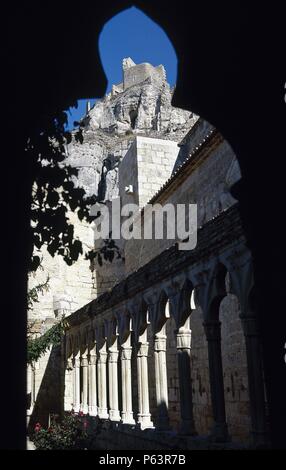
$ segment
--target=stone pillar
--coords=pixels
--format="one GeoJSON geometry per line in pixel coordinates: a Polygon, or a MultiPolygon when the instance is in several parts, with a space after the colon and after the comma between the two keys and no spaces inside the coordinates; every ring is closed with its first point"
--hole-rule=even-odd
{"type": "Polygon", "coordinates": [[[153,423],[151,420],[151,416],[149,408],[149,396],[148,373],[148,351],[149,345],[148,341],[143,343],[139,343],[139,346],[137,354],[138,388],[138,403],[139,407],[138,420],[139,427],[143,430],[147,428],[154,428],[153,423]]]}
{"type": "Polygon", "coordinates": [[[79,352],[74,358],[74,381],[73,379],[74,385],[74,411],[79,413],[80,409],[80,357],[79,352]]]}
{"type": "Polygon", "coordinates": [[[120,416],[118,404],[118,361],[119,351],[112,346],[109,350],[108,360],[109,382],[109,417],[111,421],[120,421],[120,416]]]}
{"type": "Polygon", "coordinates": [[[187,435],[192,435],[196,434],[195,429],[193,416],[192,387],[190,363],[191,337],[191,329],[180,328],[177,334],[177,347],[178,361],[179,379],[180,401],[181,423],[180,433],[187,435]]]}
{"type": "Polygon", "coordinates": [[[105,346],[99,350],[98,361],[98,415],[100,419],[108,419],[109,417],[107,409],[107,381],[106,372],[107,358],[107,354],[105,346]]]}
{"type": "Polygon", "coordinates": [[[157,412],[157,426],[156,426],[158,430],[166,430],[170,429],[169,425],[168,406],[168,391],[167,378],[166,355],[166,335],[161,333],[155,335],[154,347],[155,365],[155,376],[156,390],[157,412]]]}
{"type": "Polygon", "coordinates": [[[221,324],[218,320],[213,322],[204,322],[204,328],[208,345],[209,374],[212,405],[214,421],[214,425],[211,434],[211,438],[216,442],[224,442],[229,440],[228,430],[226,421],[223,374],[221,348],[221,324]]]}
{"type": "Polygon", "coordinates": [[[27,367],[27,376],[26,391],[29,396],[30,394],[30,404],[32,401],[32,368],[30,364],[28,362],[27,367]]]}
{"type": "Polygon", "coordinates": [[[80,409],[84,414],[88,414],[88,364],[87,353],[84,353],[81,357],[82,377],[82,397],[80,409]]]}
{"type": "Polygon", "coordinates": [[[65,372],[65,394],[64,407],[65,411],[69,411],[72,410],[74,405],[73,402],[74,378],[73,361],[71,357],[70,356],[67,360],[67,364],[65,372]]]}
{"type": "Polygon", "coordinates": [[[136,424],[133,418],[132,401],[132,396],[131,373],[131,363],[132,347],[128,345],[123,345],[121,349],[121,358],[122,380],[122,424],[136,424]]]}
{"type": "Polygon", "coordinates": [[[91,417],[92,416],[97,416],[97,398],[96,377],[96,352],[95,348],[91,350],[90,349],[89,358],[89,363],[88,367],[89,377],[89,384],[88,411],[91,417]]]}
{"type": "Polygon", "coordinates": [[[27,426],[29,423],[29,419],[32,414],[35,402],[35,384],[34,369],[34,365],[32,364],[28,364],[27,371],[27,392],[29,399],[29,407],[27,410],[27,426]]]}
{"type": "Polygon", "coordinates": [[[257,321],[256,317],[252,316],[241,316],[242,325],[245,338],[248,375],[248,382],[250,406],[251,423],[252,427],[251,433],[254,446],[265,447],[269,443],[268,437],[266,417],[263,373],[262,354],[257,321]]]}

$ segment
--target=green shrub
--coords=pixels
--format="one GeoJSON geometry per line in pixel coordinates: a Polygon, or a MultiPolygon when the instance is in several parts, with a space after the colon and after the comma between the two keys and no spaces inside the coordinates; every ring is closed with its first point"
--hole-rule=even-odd
{"type": "Polygon", "coordinates": [[[50,427],[47,429],[42,428],[40,423],[35,424],[34,433],[32,439],[37,450],[83,450],[87,448],[89,423],[87,418],[82,413],[76,414],[73,411],[65,414],[62,420],[60,421],[56,419],[52,420],[50,427]]]}

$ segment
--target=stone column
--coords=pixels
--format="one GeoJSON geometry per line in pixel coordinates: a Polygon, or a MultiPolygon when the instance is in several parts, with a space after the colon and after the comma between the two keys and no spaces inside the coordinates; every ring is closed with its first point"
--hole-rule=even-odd
{"type": "Polygon", "coordinates": [[[157,412],[157,426],[156,426],[158,430],[166,430],[170,429],[169,425],[168,406],[168,391],[167,378],[166,355],[166,335],[161,333],[155,335],[154,347],[155,365],[155,376],[156,390],[157,412]]]}
{"type": "Polygon", "coordinates": [[[107,353],[105,347],[99,350],[98,361],[98,415],[100,419],[108,419],[109,417],[107,409],[107,380],[106,373],[107,357],[107,353]]]}
{"type": "Polygon", "coordinates": [[[138,404],[139,406],[138,421],[140,428],[143,430],[147,428],[153,428],[154,426],[151,420],[151,416],[149,406],[149,396],[148,373],[148,351],[149,345],[148,341],[143,343],[139,343],[139,346],[137,354],[137,362],[138,384],[138,404]]]}
{"type": "Polygon", "coordinates": [[[268,437],[266,417],[263,373],[262,354],[257,321],[256,317],[252,316],[241,316],[242,325],[245,338],[248,375],[248,382],[250,406],[251,423],[252,427],[251,433],[254,446],[266,446],[269,442],[268,437]]]}
{"type": "Polygon", "coordinates": [[[89,384],[88,411],[91,417],[92,416],[97,416],[97,398],[96,377],[96,353],[95,348],[91,350],[90,349],[89,358],[89,363],[88,367],[89,377],[89,384]]]}
{"type": "Polygon", "coordinates": [[[226,421],[223,374],[221,348],[221,324],[218,320],[213,322],[206,322],[203,324],[208,344],[208,350],[209,370],[211,397],[214,421],[214,425],[210,435],[215,442],[224,442],[229,440],[228,430],[226,421]]]}
{"type": "Polygon", "coordinates": [[[88,413],[88,364],[87,353],[84,353],[81,357],[82,377],[82,397],[81,404],[80,408],[83,413],[86,414],[88,413]]]}
{"type": "Polygon", "coordinates": [[[190,363],[191,337],[191,329],[180,328],[177,334],[177,348],[178,360],[179,380],[180,400],[181,422],[181,426],[180,433],[187,435],[192,435],[196,434],[195,429],[193,416],[192,387],[190,363]]]}
{"type": "Polygon", "coordinates": [[[121,358],[122,380],[122,424],[136,424],[133,418],[132,401],[132,396],[131,373],[131,363],[132,347],[130,346],[123,345],[121,351],[121,358]]]}
{"type": "Polygon", "coordinates": [[[109,349],[108,361],[109,381],[109,407],[110,405],[109,413],[109,417],[111,421],[120,421],[120,416],[118,404],[118,358],[119,354],[118,350],[113,347],[109,349]]]}
{"type": "Polygon", "coordinates": [[[28,364],[27,371],[27,394],[30,394],[30,398],[29,407],[27,410],[27,426],[29,423],[29,419],[32,414],[35,402],[35,384],[34,369],[34,365],[32,364],[28,364]]]}
{"type": "Polygon", "coordinates": [[[74,358],[74,381],[73,379],[74,385],[74,411],[79,413],[80,409],[80,354],[78,353],[74,358]]]}
{"type": "Polygon", "coordinates": [[[71,357],[70,356],[67,360],[67,364],[65,372],[65,396],[64,407],[65,411],[69,411],[74,408],[73,407],[73,402],[74,378],[73,361],[71,357]]]}

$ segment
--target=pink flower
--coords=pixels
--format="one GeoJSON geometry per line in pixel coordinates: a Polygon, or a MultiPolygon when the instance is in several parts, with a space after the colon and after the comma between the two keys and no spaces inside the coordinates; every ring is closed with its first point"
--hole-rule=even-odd
{"type": "Polygon", "coordinates": [[[78,415],[81,416],[85,415],[84,414],[83,411],[79,411],[78,415]]]}
{"type": "Polygon", "coordinates": [[[40,423],[36,423],[34,430],[35,432],[39,432],[41,429],[42,428],[40,423]]]}
{"type": "Polygon", "coordinates": [[[86,419],[83,423],[84,428],[86,429],[88,427],[88,423],[86,419]]]}

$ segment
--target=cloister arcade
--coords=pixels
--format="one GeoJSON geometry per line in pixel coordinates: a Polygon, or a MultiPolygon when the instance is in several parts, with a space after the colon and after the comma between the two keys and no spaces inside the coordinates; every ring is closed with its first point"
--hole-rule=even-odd
{"type": "Polygon", "coordinates": [[[65,338],[65,410],[73,409],[126,428],[145,430],[152,429],[156,431],[188,436],[207,435],[212,442],[226,442],[232,439],[243,441],[249,438],[256,447],[267,443],[267,423],[264,388],[263,369],[261,359],[259,327],[253,301],[254,291],[251,255],[243,240],[235,240],[215,255],[203,256],[197,263],[190,263],[171,275],[163,276],[159,269],[154,275],[158,282],[137,285],[134,295],[126,295],[126,300],[117,303],[107,298],[105,309],[94,314],[89,310],[85,316],[69,317],[65,338]]]}

